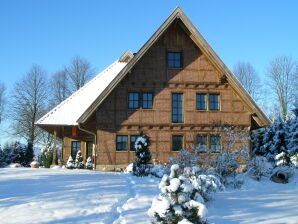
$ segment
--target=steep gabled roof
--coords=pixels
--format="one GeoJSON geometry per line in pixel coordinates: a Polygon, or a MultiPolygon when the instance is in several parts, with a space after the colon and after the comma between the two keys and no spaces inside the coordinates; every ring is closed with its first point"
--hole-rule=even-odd
{"type": "Polygon", "coordinates": [[[82,123],[86,122],[96,109],[126,75],[133,67],[142,57],[147,51],[158,39],[167,29],[175,20],[179,19],[185,27],[184,29],[190,37],[194,42],[207,57],[223,76],[227,77],[227,80],[231,86],[247,104],[251,110],[254,118],[259,125],[262,126],[270,125],[271,122],[248,93],[238,80],[227,67],[211,47],[203,37],[181,9],[182,8],[177,7],[166,20],[159,28],[143,46],[133,58],[129,62],[119,73],[111,82],[101,93],[84,113],[80,117],[77,122],[82,123]]]}
{"type": "MultiPolygon", "coordinates": [[[[111,82],[118,74],[128,63],[117,59],[117,61],[113,63],[87,83],[81,88],[75,92],[65,100],[58,105],[36,122],[37,125],[78,125],[77,121],[81,115],[85,112],[96,99],[106,88],[111,82]]],[[[129,52],[127,52],[123,55],[133,55],[129,52]]]]}

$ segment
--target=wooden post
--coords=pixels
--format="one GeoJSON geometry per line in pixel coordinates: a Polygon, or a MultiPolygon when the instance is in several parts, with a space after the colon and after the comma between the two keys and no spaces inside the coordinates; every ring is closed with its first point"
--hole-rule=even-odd
{"type": "Polygon", "coordinates": [[[54,130],[54,142],[53,153],[53,157],[52,166],[54,166],[58,165],[57,151],[56,142],[57,136],[57,132],[58,131],[54,130]]]}

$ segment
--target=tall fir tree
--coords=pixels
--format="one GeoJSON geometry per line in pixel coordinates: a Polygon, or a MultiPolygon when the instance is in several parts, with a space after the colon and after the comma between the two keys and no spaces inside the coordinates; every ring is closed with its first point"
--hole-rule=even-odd
{"type": "Polygon", "coordinates": [[[77,153],[75,161],[75,167],[78,169],[84,169],[84,166],[82,154],[80,150],[77,152],[77,153]]]}
{"type": "Polygon", "coordinates": [[[148,175],[150,170],[150,166],[148,164],[151,159],[152,154],[151,153],[149,150],[150,142],[150,137],[142,132],[141,131],[141,135],[137,139],[135,142],[135,149],[136,157],[135,161],[133,165],[133,174],[137,176],[146,176],[148,175]]]}

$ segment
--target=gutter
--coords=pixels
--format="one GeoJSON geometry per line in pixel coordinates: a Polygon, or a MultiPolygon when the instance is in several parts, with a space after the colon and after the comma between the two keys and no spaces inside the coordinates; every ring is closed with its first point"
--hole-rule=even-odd
{"type": "Polygon", "coordinates": [[[97,141],[97,134],[83,128],[82,128],[80,124],[78,124],[78,129],[82,131],[92,135],[94,136],[94,140],[95,146],[93,149],[93,153],[92,153],[94,156],[94,168],[96,171],[96,162],[97,154],[96,156],[97,141]]]}

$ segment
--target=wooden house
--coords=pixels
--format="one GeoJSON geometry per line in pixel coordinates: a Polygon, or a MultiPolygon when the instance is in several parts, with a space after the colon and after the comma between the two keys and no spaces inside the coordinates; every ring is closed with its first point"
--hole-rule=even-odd
{"type": "Polygon", "coordinates": [[[221,153],[221,145],[225,144],[222,135],[214,132],[214,122],[241,126],[245,131],[269,125],[270,121],[243,87],[222,61],[179,7],[177,7],[166,20],[135,55],[127,51],[115,62],[80,89],[40,119],[37,124],[44,129],[63,139],[63,162],[67,161],[69,155],[75,156],[77,151],[81,149],[84,160],[91,155],[97,169],[113,170],[118,167],[123,167],[134,161],[135,155],[133,145],[141,130],[150,136],[151,142],[150,150],[153,154],[153,158],[166,163],[169,156],[175,156],[180,149],[192,144],[199,144],[204,146],[204,151],[216,154],[221,153]]]}

